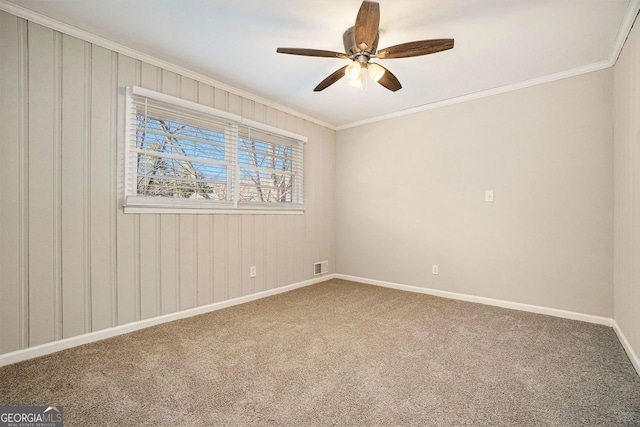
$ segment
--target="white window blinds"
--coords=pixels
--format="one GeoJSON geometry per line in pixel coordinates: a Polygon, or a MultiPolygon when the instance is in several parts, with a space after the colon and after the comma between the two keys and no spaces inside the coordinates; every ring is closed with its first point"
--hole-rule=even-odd
{"type": "Polygon", "coordinates": [[[303,199],[302,188],[302,147],[298,141],[247,126],[243,126],[239,128],[237,160],[239,172],[239,201],[243,202],[267,204],[276,203],[301,204],[303,199]]]}
{"type": "Polygon", "coordinates": [[[239,116],[137,87],[127,89],[127,144],[125,164],[125,206],[168,206],[197,209],[202,207],[255,209],[260,208],[285,208],[301,209],[303,205],[303,152],[305,137],[245,119],[239,116]]]}

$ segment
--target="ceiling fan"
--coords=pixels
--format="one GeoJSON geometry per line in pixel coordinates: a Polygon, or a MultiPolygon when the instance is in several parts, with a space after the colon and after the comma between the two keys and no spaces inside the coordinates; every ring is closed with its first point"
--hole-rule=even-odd
{"type": "Polygon", "coordinates": [[[374,59],[387,59],[412,57],[435,53],[454,48],[454,39],[437,39],[409,42],[377,50],[379,35],[379,24],[380,12],[378,2],[364,0],[357,15],[355,25],[346,30],[343,35],[344,53],[323,50],[299,48],[277,48],[278,53],[318,57],[325,57],[347,59],[353,61],[348,65],[327,76],[313,91],[322,91],[346,75],[353,86],[362,86],[366,71],[372,79],[391,91],[396,91],[403,88],[397,78],[386,68],[369,60],[374,59]]]}

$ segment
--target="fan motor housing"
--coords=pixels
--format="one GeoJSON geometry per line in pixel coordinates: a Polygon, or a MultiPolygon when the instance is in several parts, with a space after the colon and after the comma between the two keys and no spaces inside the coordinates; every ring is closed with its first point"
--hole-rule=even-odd
{"type": "MultiPolygon", "coordinates": [[[[352,26],[345,31],[343,35],[343,41],[345,53],[350,56],[361,52],[359,48],[356,46],[355,37],[355,26],[352,26]]],[[[379,31],[377,34],[371,50],[369,53],[373,56],[377,50],[377,48],[379,37],[379,31]]]]}

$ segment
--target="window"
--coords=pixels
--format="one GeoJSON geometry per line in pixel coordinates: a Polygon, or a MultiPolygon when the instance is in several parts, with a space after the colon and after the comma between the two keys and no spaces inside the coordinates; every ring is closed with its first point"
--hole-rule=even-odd
{"type": "Polygon", "coordinates": [[[127,88],[127,124],[125,164],[125,212],[168,211],[207,211],[221,209],[240,209],[303,210],[303,152],[305,137],[245,119],[239,116],[137,87],[127,88]]]}
{"type": "Polygon", "coordinates": [[[250,128],[242,129],[238,139],[237,163],[239,168],[240,202],[276,203],[299,203],[302,196],[301,190],[302,186],[301,178],[302,174],[300,168],[302,157],[301,145],[297,144],[293,140],[283,144],[282,137],[275,137],[265,132],[250,128]]]}

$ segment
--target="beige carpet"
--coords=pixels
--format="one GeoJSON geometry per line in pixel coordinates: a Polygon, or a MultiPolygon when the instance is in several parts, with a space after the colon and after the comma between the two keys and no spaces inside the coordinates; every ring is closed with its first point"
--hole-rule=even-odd
{"type": "Polygon", "coordinates": [[[65,426],[144,426],[278,425],[299,426],[341,425],[490,426],[640,426],[640,380],[611,328],[597,325],[336,280],[200,316],[166,324],[10,366],[0,368],[0,405],[64,405],[65,426]]]}

